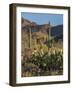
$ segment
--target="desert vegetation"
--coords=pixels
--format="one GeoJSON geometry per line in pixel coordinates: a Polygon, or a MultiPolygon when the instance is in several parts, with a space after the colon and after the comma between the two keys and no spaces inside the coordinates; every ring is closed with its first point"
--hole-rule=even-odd
{"type": "MultiPolygon", "coordinates": [[[[22,27],[22,42],[21,46],[22,44],[21,63],[22,69],[21,69],[22,71],[21,76],[24,77],[38,76],[42,76],[57,75],[62,75],[63,73],[63,39],[62,34],[60,30],[60,27],[62,31],[62,26],[53,27],[53,28],[52,32],[50,28],[49,30],[49,24],[47,25],[40,25],[38,26],[35,22],[34,24],[32,23],[33,26],[30,26],[29,23],[30,23],[29,20],[27,24],[27,20],[26,22],[27,26],[22,27]]],[[[22,20],[22,24],[23,26],[23,22],[22,20]]],[[[25,26],[25,23],[24,24],[25,26]]]]}

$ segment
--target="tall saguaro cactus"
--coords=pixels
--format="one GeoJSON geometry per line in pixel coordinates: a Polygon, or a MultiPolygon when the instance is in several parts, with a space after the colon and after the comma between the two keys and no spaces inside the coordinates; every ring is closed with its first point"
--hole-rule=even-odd
{"type": "Polygon", "coordinates": [[[31,37],[32,39],[31,34],[31,25],[29,28],[29,48],[31,48],[31,37]]]}
{"type": "Polygon", "coordinates": [[[51,27],[50,22],[48,23],[49,27],[49,32],[48,39],[50,42],[51,38],[51,27]]]}
{"type": "Polygon", "coordinates": [[[49,21],[48,26],[49,26],[48,31],[48,46],[50,49],[51,45],[51,26],[49,21]]]}

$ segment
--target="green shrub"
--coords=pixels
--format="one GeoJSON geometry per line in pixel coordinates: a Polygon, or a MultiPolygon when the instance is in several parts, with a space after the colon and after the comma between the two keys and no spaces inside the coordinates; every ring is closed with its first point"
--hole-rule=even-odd
{"type": "Polygon", "coordinates": [[[56,73],[53,71],[58,71],[59,72],[63,70],[63,56],[62,52],[58,51],[54,53],[50,53],[50,55],[48,52],[43,54],[42,55],[39,51],[36,55],[34,54],[32,55],[30,59],[25,61],[24,59],[22,65],[22,69],[23,71],[21,71],[25,73],[26,72],[30,72],[32,77],[34,74],[34,76],[37,75],[35,76],[40,75],[39,72],[40,72],[42,76],[44,71],[44,73],[45,73],[49,71],[52,72],[56,73]],[[24,70],[23,69],[24,67],[24,70]]]}

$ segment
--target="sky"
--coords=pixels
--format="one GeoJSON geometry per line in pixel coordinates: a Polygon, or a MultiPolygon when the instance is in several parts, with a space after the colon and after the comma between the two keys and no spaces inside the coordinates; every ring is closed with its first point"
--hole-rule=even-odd
{"type": "Polygon", "coordinates": [[[44,24],[48,24],[50,21],[51,25],[54,25],[52,26],[63,24],[63,15],[61,14],[55,14],[41,13],[33,13],[21,12],[21,17],[22,17],[33,22],[35,22],[40,25],[44,24]]]}

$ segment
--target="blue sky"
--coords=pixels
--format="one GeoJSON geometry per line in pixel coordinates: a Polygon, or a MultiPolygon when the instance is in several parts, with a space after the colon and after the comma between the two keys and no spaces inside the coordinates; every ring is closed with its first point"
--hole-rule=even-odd
{"type": "Polygon", "coordinates": [[[22,12],[21,15],[21,17],[25,17],[24,18],[33,22],[35,22],[40,25],[43,24],[48,24],[50,21],[51,25],[55,26],[53,25],[58,25],[63,24],[63,15],[61,14],[52,14],[44,13],[46,14],[42,13],[32,13],[22,12]]]}

